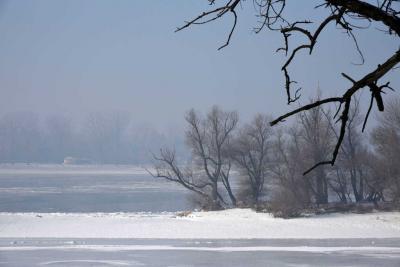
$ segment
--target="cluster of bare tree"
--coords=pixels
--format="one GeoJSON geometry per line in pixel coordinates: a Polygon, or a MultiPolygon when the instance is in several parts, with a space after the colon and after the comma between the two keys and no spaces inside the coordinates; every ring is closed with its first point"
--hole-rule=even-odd
{"type": "Polygon", "coordinates": [[[392,199],[399,201],[400,199],[400,168],[399,164],[400,160],[400,99],[396,99],[391,101],[387,106],[387,112],[380,117],[379,126],[374,129],[372,136],[373,143],[376,150],[376,156],[370,163],[374,177],[378,177],[367,185],[375,189],[369,197],[378,197],[382,198],[387,195],[392,199]]]}
{"type": "MultiPolygon", "coordinates": [[[[284,53],[286,58],[281,68],[285,80],[284,85],[288,104],[295,102],[300,98],[301,87],[292,88],[298,84],[292,77],[290,68],[301,52],[306,51],[312,56],[321,35],[328,30],[330,24],[335,24],[337,29],[347,34],[353,42],[357,52],[360,56],[361,64],[364,64],[365,59],[354,30],[366,30],[374,28],[389,36],[400,37],[400,9],[399,0],[381,0],[373,1],[351,0],[329,0],[299,3],[298,1],[286,0],[252,0],[252,6],[260,23],[253,29],[257,34],[264,30],[274,32],[280,32],[283,38],[283,46],[275,51],[284,53]],[[295,9],[291,12],[285,13],[289,8],[299,8],[318,9],[321,16],[316,18],[308,17],[297,19],[295,9]],[[375,23],[377,27],[369,27],[375,23]]],[[[379,111],[383,112],[385,108],[382,96],[386,89],[393,90],[389,81],[382,81],[385,76],[395,69],[400,62],[400,51],[397,47],[385,61],[378,63],[376,67],[360,78],[354,78],[342,71],[341,75],[351,84],[342,95],[315,100],[281,116],[271,122],[271,125],[275,125],[289,118],[305,111],[329,104],[337,104],[335,116],[340,124],[340,128],[337,132],[338,137],[330,158],[315,162],[306,172],[310,172],[317,167],[323,165],[334,165],[338,157],[339,151],[345,138],[345,133],[349,126],[349,119],[351,106],[357,97],[358,93],[366,89],[370,92],[370,105],[364,117],[363,130],[369,117],[371,110],[375,103],[379,111]]],[[[232,16],[232,23],[225,43],[217,49],[219,50],[228,46],[238,23],[241,6],[245,6],[245,0],[208,0],[210,8],[184,23],[183,26],[176,28],[177,32],[196,25],[202,25],[221,20],[228,16],[232,16]]],[[[318,186],[322,191],[325,186],[323,180],[318,182],[318,186]]],[[[322,202],[326,196],[320,192],[319,198],[322,202]]]]}
{"type": "Polygon", "coordinates": [[[238,116],[236,112],[225,112],[215,105],[205,117],[191,109],[185,116],[188,126],[186,132],[186,143],[190,149],[192,154],[190,162],[182,165],[177,159],[173,150],[167,149],[161,149],[159,155],[153,155],[156,161],[155,168],[155,173],[150,173],[154,176],[162,178],[178,183],[197,194],[204,200],[204,204],[211,209],[217,209],[227,205],[237,206],[238,202],[232,186],[232,169],[234,168],[248,178],[247,188],[250,192],[250,201],[257,204],[262,194],[265,179],[267,174],[269,141],[271,135],[268,120],[264,115],[258,115],[253,122],[238,129],[238,116]]]}
{"type": "Polygon", "coordinates": [[[204,117],[192,110],[188,112],[185,118],[188,126],[186,132],[186,143],[192,154],[191,160],[185,163],[179,162],[173,150],[163,148],[158,155],[154,155],[155,163],[155,172],[150,173],[155,177],[163,178],[178,183],[192,191],[203,200],[204,208],[215,209],[231,206],[247,206],[272,205],[279,211],[283,210],[289,214],[313,206],[333,202],[338,203],[361,202],[396,201],[400,200],[400,169],[398,165],[400,158],[400,104],[399,100],[389,103],[386,113],[378,119],[378,125],[373,131],[370,138],[365,134],[361,136],[362,120],[360,114],[359,101],[355,101],[351,108],[345,136],[335,166],[322,165],[309,172],[303,172],[315,163],[326,160],[335,146],[339,134],[331,112],[319,106],[298,115],[294,124],[285,128],[271,128],[268,116],[259,114],[250,123],[239,125],[237,112],[227,112],[215,107],[204,117]]]}
{"type": "MultiPolygon", "coordinates": [[[[277,209],[306,207],[312,204],[324,204],[334,199],[343,202],[377,201],[387,199],[399,201],[399,174],[400,168],[396,166],[399,151],[399,102],[390,103],[386,109],[387,113],[380,118],[379,126],[373,130],[372,139],[360,135],[360,128],[364,130],[374,103],[380,112],[386,110],[382,97],[386,89],[393,90],[390,85],[390,81],[382,81],[400,62],[400,50],[396,49],[385,61],[379,63],[362,77],[354,78],[344,72],[340,73],[350,84],[341,96],[311,99],[310,104],[302,106],[271,121],[270,125],[276,125],[290,117],[296,117],[297,122],[294,126],[283,129],[265,130],[268,137],[264,148],[264,140],[257,129],[257,119],[249,126],[244,127],[235,134],[235,129],[229,131],[230,138],[223,145],[228,152],[222,161],[228,172],[220,172],[223,168],[219,162],[215,162],[217,177],[213,177],[214,185],[223,180],[219,173],[228,173],[234,165],[240,174],[247,177],[247,187],[255,203],[265,190],[265,184],[273,190],[272,198],[283,204],[277,209]],[[365,89],[369,90],[370,98],[369,107],[361,119],[358,96],[365,89]],[[336,112],[324,109],[327,104],[336,104],[336,112]]],[[[322,33],[328,31],[328,25],[335,24],[336,28],[346,33],[354,43],[363,65],[364,57],[355,34],[355,30],[377,29],[398,39],[400,33],[400,8],[398,0],[363,1],[359,0],[326,0],[315,3],[314,8],[320,10],[320,17],[291,18],[286,11],[292,7],[313,8],[309,3],[287,0],[251,0],[260,24],[253,28],[257,34],[264,30],[281,33],[284,42],[282,47],[276,50],[284,52],[286,58],[281,68],[285,80],[284,85],[288,104],[295,102],[300,98],[300,88],[292,88],[298,84],[292,77],[290,67],[302,50],[312,54],[322,33]]],[[[245,0],[227,0],[221,1],[207,0],[211,7],[183,24],[176,31],[221,20],[228,16],[232,17],[232,26],[228,32],[226,41],[219,49],[229,45],[239,19],[240,10],[245,4],[245,0]]],[[[161,153],[160,157],[155,157],[159,163],[155,176],[163,177],[174,181],[180,176],[179,181],[185,184],[189,182],[192,188],[202,187],[202,195],[209,196],[204,190],[209,184],[196,182],[203,171],[207,172],[208,162],[214,162],[205,152],[199,156],[203,159],[203,164],[184,168],[189,172],[182,172],[174,157],[170,157],[167,166],[165,154],[161,153]]],[[[204,127],[204,136],[209,130],[204,127]]],[[[169,150],[167,155],[174,155],[169,150]]],[[[222,196],[218,199],[223,202],[222,196]]]]}
{"type": "MultiPolygon", "coordinates": [[[[149,152],[167,143],[177,143],[178,149],[183,146],[183,142],[179,140],[171,140],[174,136],[162,133],[150,126],[136,125],[132,123],[129,112],[103,112],[91,113],[79,123],[64,116],[52,116],[44,118],[29,112],[15,112],[6,114],[0,117],[0,162],[11,163],[21,162],[26,163],[62,163],[64,158],[68,156],[87,159],[93,163],[122,164],[145,163],[149,161],[149,152]]],[[[182,149],[178,153],[183,154],[182,149]]]]}

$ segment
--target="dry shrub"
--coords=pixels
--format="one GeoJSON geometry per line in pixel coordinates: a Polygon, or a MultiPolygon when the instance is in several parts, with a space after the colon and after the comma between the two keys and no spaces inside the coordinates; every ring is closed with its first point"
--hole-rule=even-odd
{"type": "Polygon", "coordinates": [[[274,217],[288,218],[299,217],[305,209],[304,204],[292,193],[288,190],[284,189],[280,189],[282,190],[277,191],[272,195],[271,199],[267,208],[268,212],[272,213],[274,217]]]}
{"type": "Polygon", "coordinates": [[[211,197],[207,198],[203,197],[193,193],[188,196],[188,201],[194,205],[195,207],[205,211],[209,211],[222,210],[223,208],[223,206],[218,202],[214,202],[211,197]]]}

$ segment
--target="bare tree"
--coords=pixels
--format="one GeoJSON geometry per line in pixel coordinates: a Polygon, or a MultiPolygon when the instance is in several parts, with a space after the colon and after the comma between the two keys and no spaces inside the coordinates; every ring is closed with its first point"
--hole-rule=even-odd
{"type": "Polygon", "coordinates": [[[308,182],[308,178],[302,175],[302,169],[304,166],[304,157],[302,154],[302,146],[300,130],[297,124],[293,127],[283,130],[281,129],[276,132],[276,137],[273,144],[273,163],[270,170],[272,174],[273,182],[272,186],[273,190],[270,200],[270,211],[274,214],[280,217],[288,217],[297,216],[305,208],[309,207],[312,202],[312,193],[308,182]]]}
{"type": "MultiPolygon", "coordinates": [[[[298,115],[299,135],[299,147],[301,145],[303,169],[308,165],[312,164],[312,162],[318,162],[326,160],[329,156],[330,151],[333,146],[333,132],[325,117],[326,111],[320,106],[298,115]]],[[[328,169],[324,166],[322,166],[314,172],[310,173],[306,173],[305,178],[317,204],[324,204],[328,203],[328,169]]],[[[320,97],[318,95],[317,100],[311,100],[317,102],[320,97]]]]}
{"type": "MultiPolygon", "coordinates": [[[[346,126],[346,131],[344,139],[338,155],[337,165],[333,167],[333,171],[329,181],[330,187],[338,196],[343,203],[353,199],[357,202],[363,201],[368,190],[366,182],[369,175],[370,167],[370,154],[366,146],[360,130],[361,129],[362,119],[360,115],[360,99],[356,97],[351,108],[348,122],[346,126]]],[[[331,118],[327,114],[326,118],[336,136],[338,136],[338,132],[335,128],[331,118]]]]}
{"type": "Polygon", "coordinates": [[[196,193],[205,198],[209,198],[209,195],[205,189],[207,186],[212,187],[211,183],[207,182],[195,183],[196,178],[195,175],[190,167],[180,167],[177,162],[176,155],[174,151],[167,149],[160,149],[159,156],[154,155],[154,159],[156,160],[155,168],[156,172],[154,175],[151,171],[150,174],[154,177],[163,178],[170,181],[175,182],[183,186],[187,189],[196,193]]]}
{"type": "Polygon", "coordinates": [[[387,112],[379,118],[379,126],[374,129],[372,136],[373,141],[377,155],[375,167],[375,172],[383,183],[390,194],[391,198],[396,201],[400,201],[400,164],[399,166],[400,158],[400,99],[398,98],[391,101],[387,107],[387,112]]]}
{"type": "MultiPolygon", "coordinates": [[[[386,29],[381,32],[399,37],[400,33],[400,7],[397,0],[379,0],[375,1],[347,0],[325,0],[320,3],[316,3],[316,8],[327,11],[327,15],[314,27],[310,17],[293,21],[286,17],[284,12],[291,3],[302,5],[299,1],[289,0],[252,0],[253,4],[256,8],[260,23],[255,29],[256,34],[265,29],[273,31],[279,31],[282,35],[285,44],[276,51],[283,51],[287,58],[281,69],[285,79],[285,88],[288,104],[297,101],[300,97],[300,88],[295,89],[294,94],[292,86],[298,83],[292,79],[289,69],[299,53],[304,50],[312,54],[321,33],[325,31],[330,24],[335,24],[340,31],[345,31],[354,42],[357,51],[360,55],[363,63],[364,58],[361,52],[356,38],[353,32],[353,27],[364,31],[371,27],[363,27],[359,24],[365,21],[368,26],[373,21],[383,25],[386,29]],[[291,46],[293,40],[296,36],[305,38],[297,45],[291,46]]],[[[389,82],[380,82],[383,77],[396,67],[400,60],[400,50],[393,51],[392,55],[383,62],[378,63],[376,68],[367,73],[363,77],[356,79],[344,73],[341,75],[351,83],[341,96],[319,99],[285,114],[272,121],[270,125],[275,125],[296,114],[330,103],[338,103],[338,108],[335,117],[339,116],[340,127],[336,144],[333,148],[332,158],[318,162],[304,173],[309,172],[318,166],[327,164],[334,165],[341,145],[344,139],[349,116],[351,103],[357,93],[364,89],[370,90],[371,99],[369,108],[365,116],[364,128],[374,102],[380,111],[384,111],[384,105],[381,95],[386,88],[391,89],[389,82]]],[[[242,0],[224,0],[222,4],[218,5],[188,21],[176,30],[179,31],[194,25],[204,24],[218,20],[228,15],[232,15],[233,21],[226,41],[219,49],[226,47],[230,41],[238,21],[238,8],[246,1],[242,0]]],[[[212,5],[217,5],[217,0],[207,0],[212,5]]]]}
{"type": "Polygon", "coordinates": [[[219,190],[219,183],[222,183],[232,205],[236,206],[236,199],[232,190],[230,182],[230,177],[232,162],[229,156],[229,145],[231,141],[233,132],[237,126],[238,120],[238,116],[236,112],[226,112],[215,106],[214,106],[204,119],[192,109],[186,114],[185,119],[188,124],[188,128],[186,132],[186,142],[191,150],[192,156],[192,166],[188,167],[182,167],[186,170],[184,172],[175,159],[175,153],[167,150],[161,150],[160,156],[155,156],[154,158],[158,164],[155,165],[157,172],[151,175],[177,182],[188,189],[197,193],[202,196],[207,196],[211,201],[211,209],[219,208],[225,201],[224,196],[219,190]]]}
{"type": "MultiPolygon", "coordinates": [[[[288,129],[283,133],[279,133],[276,140],[274,154],[276,158],[276,162],[272,169],[274,176],[278,182],[278,186],[286,192],[290,192],[303,206],[308,206],[312,203],[320,204],[324,204],[328,203],[329,189],[328,191],[329,171],[326,166],[322,166],[314,172],[302,175],[302,170],[311,162],[322,161],[329,156],[329,152],[334,144],[334,135],[330,125],[324,117],[330,113],[325,111],[319,105],[318,107],[297,115],[297,119],[294,126],[288,129]]],[[[319,94],[316,99],[319,99],[319,94]]]]}
{"type": "Polygon", "coordinates": [[[250,191],[251,201],[251,205],[258,205],[259,201],[264,189],[265,180],[269,174],[269,170],[271,163],[272,128],[269,124],[269,117],[261,114],[257,114],[251,123],[244,125],[232,144],[231,156],[242,177],[244,175],[244,191],[250,191]]]}
{"type": "Polygon", "coordinates": [[[379,201],[385,201],[385,194],[388,188],[391,192],[391,182],[387,178],[387,171],[383,165],[381,164],[381,160],[378,155],[372,153],[368,153],[362,156],[365,161],[366,169],[365,182],[365,186],[366,190],[364,198],[367,201],[372,202],[376,204],[379,201]]]}

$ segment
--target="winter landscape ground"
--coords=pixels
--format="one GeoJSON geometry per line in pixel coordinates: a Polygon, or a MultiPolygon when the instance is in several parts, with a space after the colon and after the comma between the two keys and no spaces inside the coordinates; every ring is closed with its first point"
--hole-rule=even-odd
{"type": "Polygon", "coordinates": [[[288,219],[275,218],[268,213],[257,213],[249,209],[233,209],[221,211],[205,212],[196,211],[183,213],[184,208],[191,209],[190,204],[177,206],[177,202],[188,201],[186,192],[169,183],[157,183],[140,168],[128,166],[100,166],[24,165],[2,165],[0,169],[0,187],[3,201],[0,212],[0,266],[378,266],[398,266],[400,262],[400,212],[376,212],[367,214],[339,213],[324,215],[310,215],[302,218],[288,219]],[[152,194],[148,206],[140,204],[143,191],[152,194]],[[150,210],[149,206],[161,206],[170,208],[150,210]],[[35,202],[51,204],[39,209],[35,202]],[[106,206],[107,202],[118,203],[113,206],[106,206]],[[127,193],[133,198],[125,198],[127,193]]]}
{"type": "Polygon", "coordinates": [[[0,0],[0,267],[103,267],[124,266],[307,267],[335,266],[354,267],[400,267],[400,98],[397,93],[400,86],[400,0],[232,0],[106,1],[30,0],[18,1],[0,0]]]}

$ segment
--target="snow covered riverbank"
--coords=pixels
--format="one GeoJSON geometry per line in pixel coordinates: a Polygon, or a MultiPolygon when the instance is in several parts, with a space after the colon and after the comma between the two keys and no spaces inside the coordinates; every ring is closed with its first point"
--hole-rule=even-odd
{"type": "Polygon", "coordinates": [[[287,219],[274,218],[268,214],[255,212],[248,209],[234,209],[225,211],[209,212],[195,212],[184,217],[177,216],[176,213],[45,213],[0,213],[0,238],[34,238],[39,237],[50,238],[196,238],[232,239],[251,238],[302,238],[315,239],[338,238],[400,238],[400,212],[380,212],[368,214],[334,214],[314,216],[305,218],[287,219]]]}

